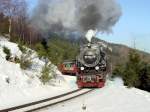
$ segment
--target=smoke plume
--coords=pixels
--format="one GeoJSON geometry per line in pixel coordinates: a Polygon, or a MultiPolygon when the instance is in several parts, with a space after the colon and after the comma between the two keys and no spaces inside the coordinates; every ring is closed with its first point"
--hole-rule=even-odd
{"type": "Polygon", "coordinates": [[[49,31],[54,32],[72,32],[76,31],[80,33],[82,33],[90,29],[96,29],[100,32],[111,32],[113,27],[119,19],[121,15],[121,10],[120,5],[115,1],[117,0],[38,0],[38,4],[36,8],[34,9],[34,13],[32,17],[33,23],[34,25],[42,31],[47,32],[49,31]]]}
{"type": "Polygon", "coordinates": [[[89,43],[90,41],[91,43],[92,38],[96,35],[97,31],[92,30],[88,30],[85,36],[89,43]]]}

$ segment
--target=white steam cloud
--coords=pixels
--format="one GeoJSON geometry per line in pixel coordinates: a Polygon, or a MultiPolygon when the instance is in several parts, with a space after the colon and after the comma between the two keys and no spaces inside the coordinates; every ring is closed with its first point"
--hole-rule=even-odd
{"type": "Polygon", "coordinates": [[[91,30],[92,29],[88,30],[88,31],[85,36],[88,41],[91,42],[92,38],[96,35],[97,31],[91,30]]]}

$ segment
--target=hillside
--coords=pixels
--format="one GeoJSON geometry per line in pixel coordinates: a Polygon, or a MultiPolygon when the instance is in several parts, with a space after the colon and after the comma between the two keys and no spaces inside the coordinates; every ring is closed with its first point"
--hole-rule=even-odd
{"type": "Polygon", "coordinates": [[[76,86],[72,87],[70,83],[72,83],[72,78],[68,78],[63,76],[57,69],[57,67],[52,64],[51,63],[51,61],[45,62],[45,60],[41,58],[38,57],[37,53],[33,50],[26,48],[27,50],[26,52],[22,52],[18,46],[18,44],[16,43],[11,42],[7,39],[1,36],[0,37],[0,100],[0,109],[13,106],[18,105],[45,98],[55,95],[57,95],[71,90],[76,88],[76,86]],[[48,76],[52,77],[45,83],[41,78],[43,74],[43,69],[45,68],[46,64],[47,63],[51,65],[50,67],[52,69],[48,72],[48,76]],[[31,62],[29,66],[22,66],[26,59],[29,59],[32,63],[31,62]],[[6,51],[5,52],[6,48],[10,50],[11,56],[12,57],[7,60],[6,58],[8,55],[6,51]],[[17,57],[18,59],[17,60],[13,57],[17,57]],[[22,56],[26,56],[22,58],[22,56]]]}

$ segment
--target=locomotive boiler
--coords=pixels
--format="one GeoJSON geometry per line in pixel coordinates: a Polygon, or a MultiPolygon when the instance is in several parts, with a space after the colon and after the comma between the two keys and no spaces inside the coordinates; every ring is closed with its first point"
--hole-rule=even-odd
{"type": "Polygon", "coordinates": [[[86,87],[98,87],[100,88],[104,86],[107,72],[108,65],[107,60],[107,56],[104,50],[104,48],[102,44],[98,43],[89,43],[80,47],[80,52],[78,56],[77,55],[76,63],[78,68],[77,79],[77,84],[79,88],[86,87]]]}

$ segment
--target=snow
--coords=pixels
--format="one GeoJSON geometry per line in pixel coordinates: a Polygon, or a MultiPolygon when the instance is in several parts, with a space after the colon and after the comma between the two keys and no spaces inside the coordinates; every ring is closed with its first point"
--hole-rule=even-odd
{"type": "Polygon", "coordinates": [[[106,86],[103,88],[94,90],[94,91],[85,95],[64,103],[58,104],[49,108],[41,110],[41,112],[150,112],[150,105],[149,107],[150,101],[150,93],[134,88],[130,88],[130,89],[124,86],[123,87],[123,83],[120,79],[116,79],[113,81],[107,81],[106,86]]]}
{"type": "Polygon", "coordinates": [[[6,40],[1,40],[0,43],[1,47],[5,47],[4,46],[10,49],[11,50],[11,54],[14,56],[16,56],[20,57],[21,53],[22,54],[18,47],[17,48],[18,45],[14,43],[12,43],[6,40]]]}
{"type": "MultiPolygon", "coordinates": [[[[48,84],[44,85],[42,83],[39,78],[40,77],[42,68],[45,64],[44,60],[41,59],[40,60],[35,51],[28,49],[28,50],[32,51],[30,56],[28,57],[33,63],[30,69],[24,70],[21,69],[19,64],[13,63],[15,62],[10,62],[5,59],[6,54],[3,51],[3,46],[8,47],[11,51],[12,55],[20,57],[22,55],[27,55],[22,53],[19,49],[17,44],[15,43],[10,42],[6,39],[2,37],[0,37],[0,109],[2,109],[23,104],[58,95],[73,90],[77,88],[76,83],[75,85],[76,78],[71,76],[67,76],[61,75],[61,74],[54,65],[52,65],[54,71],[56,75],[55,79],[52,79],[48,84]]],[[[67,102],[62,103],[43,110],[41,111],[44,112],[150,112],[150,93],[134,88],[128,88],[124,86],[122,81],[119,77],[114,80],[107,80],[106,86],[103,88],[94,90],[93,92],[67,102]],[[83,108],[84,105],[87,108],[83,108]]],[[[52,62],[47,62],[50,63],[52,62]]]]}
{"type": "MultiPolygon", "coordinates": [[[[28,57],[32,62],[33,63],[31,67],[30,68],[26,70],[22,70],[20,67],[20,64],[15,64],[17,63],[7,61],[5,58],[6,54],[3,52],[3,48],[4,46],[10,49],[12,55],[19,57],[22,55],[26,55],[29,56],[27,54],[23,54],[19,49],[17,44],[15,43],[10,42],[6,39],[4,37],[0,37],[0,109],[2,109],[27,103],[35,101],[46,98],[55,96],[73,90],[77,88],[76,86],[72,86],[73,85],[72,82],[75,85],[75,77],[68,76],[64,76],[58,71],[56,66],[52,65],[53,67],[53,69],[56,75],[55,79],[52,79],[48,84],[44,85],[42,83],[40,79],[38,78],[41,76],[41,72],[42,68],[45,64],[45,62],[37,56],[36,52],[28,48],[28,51],[31,51],[30,56],[28,57]]],[[[50,63],[52,62],[47,62],[50,63]]]]}

